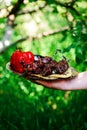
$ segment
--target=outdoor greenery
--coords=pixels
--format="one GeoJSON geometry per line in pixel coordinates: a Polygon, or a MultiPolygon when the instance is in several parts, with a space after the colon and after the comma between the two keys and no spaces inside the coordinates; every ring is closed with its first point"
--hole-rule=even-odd
{"type": "MultiPolygon", "coordinates": [[[[49,89],[43,86],[35,84],[11,72],[6,69],[6,65],[9,61],[12,54],[17,48],[22,48],[23,51],[31,51],[35,54],[51,56],[51,58],[57,49],[61,49],[63,54],[66,58],[70,60],[69,62],[70,66],[73,66],[78,72],[87,71],[87,0],[0,0],[0,130],[87,130],[87,101],[86,97],[87,95],[87,90],[81,91],[83,90],[73,91],[65,91],[59,90],[49,89]]],[[[59,54],[55,57],[58,58],[59,54]]]]}

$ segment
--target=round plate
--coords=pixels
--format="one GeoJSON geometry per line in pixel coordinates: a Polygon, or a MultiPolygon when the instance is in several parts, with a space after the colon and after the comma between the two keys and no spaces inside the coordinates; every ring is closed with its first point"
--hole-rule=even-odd
{"type": "Polygon", "coordinates": [[[65,79],[74,77],[78,75],[78,73],[73,67],[69,67],[67,71],[65,73],[61,74],[52,74],[48,76],[43,76],[39,74],[31,74],[27,76],[26,77],[26,73],[24,74],[23,72],[22,74],[17,72],[13,71],[10,66],[10,62],[9,61],[6,65],[6,68],[10,71],[23,77],[27,79],[33,79],[37,80],[35,79],[40,80],[52,80],[61,79],[65,79]]]}

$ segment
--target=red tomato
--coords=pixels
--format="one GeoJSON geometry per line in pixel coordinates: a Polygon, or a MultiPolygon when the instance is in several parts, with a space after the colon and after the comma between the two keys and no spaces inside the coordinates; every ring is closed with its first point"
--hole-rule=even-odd
{"type": "Polygon", "coordinates": [[[34,61],[34,54],[33,53],[29,51],[30,52],[21,52],[20,50],[16,50],[12,55],[10,60],[10,64],[13,70],[20,73],[23,73],[25,67],[29,64],[34,61]]]}

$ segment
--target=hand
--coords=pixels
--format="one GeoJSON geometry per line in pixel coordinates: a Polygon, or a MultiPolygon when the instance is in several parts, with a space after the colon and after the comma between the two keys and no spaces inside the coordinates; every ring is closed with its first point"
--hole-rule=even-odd
{"type": "Polygon", "coordinates": [[[83,72],[82,72],[78,74],[79,75],[75,77],[70,79],[64,79],[52,81],[38,80],[31,81],[37,83],[46,87],[55,89],[64,90],[82,90],[87,89],[87,71],[83,72]]]}

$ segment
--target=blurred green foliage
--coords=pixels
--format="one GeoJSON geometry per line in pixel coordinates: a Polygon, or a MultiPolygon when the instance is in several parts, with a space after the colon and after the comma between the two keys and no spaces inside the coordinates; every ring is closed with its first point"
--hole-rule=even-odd
{"type": "MultiPolygon", "coordinates": [[[[86,0],[76,0],[73,6],[73,2],[71,0],[67,1],[61,0],[62,1],[54,0],[44,0],[40,1],[34,0],[24,0],[24,3],[20,5],[20,10],[17,12],[20,14],[16,14],[14,22],[13,33],[11,41],[10,46],[3,51],[0,55],[0,130],[87,130],[87,99],[86,101],[87,91],[65,91],[49,89],[26,80],[6,70],[6,63],[9,62],[10,58],[12,54],[16,49],[16,47],[21,47],[23,51],[31,51],[35,54],[46,55],[51,56],[55,53],[56,49],[61,49],[64,55],[70,60],[69,64],[75,68],[79,72],[87,70],[87,27],[87,23],[86,19],[87,17],[87,13],[86,0]],[[38,5],[43,5],[45,2],[47,6],[42,9],[37,9],[38,5]],[[59,29],[58,33],[49,35],[50,30],[56,31],[54,30],[59,29]],[[26,37],[28,34],[30,38],[16,42],[19,40],[26,37]],[[21,14],[24,10],[28,10],[30,13],[21,14]],[[63,31],[61,29],[69,25],[69,28],[63,31]],[[45,32],[49,32],[47,36],[42,35],[45,32]],[[41,37],[41,38],[36,37],[41,34],[41,37]],[[32,14],[32,10],[35,10],[32,14]],[[69,6],[67,5],[69,1],[69,6]]],[[[8,16],[0,15],[0,38],[2,41],[5,31],[5,26],[7,19],[8,21],[8,16]]],[[[5,2],[1,1],[0,7],[2,11],[6,9],[10,9],[12,5],[14,7],[18,0],[12,0],[9,5],[5,2]]]]}

